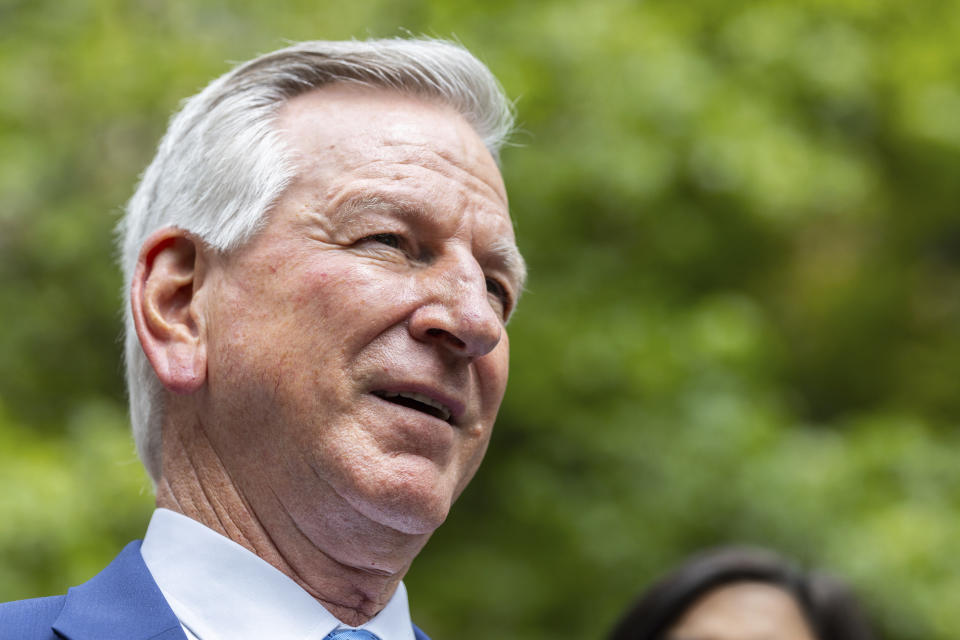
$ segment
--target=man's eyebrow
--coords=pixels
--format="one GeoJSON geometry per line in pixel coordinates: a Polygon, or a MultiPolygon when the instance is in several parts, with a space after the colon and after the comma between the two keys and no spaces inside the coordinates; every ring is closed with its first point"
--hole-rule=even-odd
{"type": "Polygon", "coordinates": [[[516,296],[518,297],[524,288],[527,276],[527,270],[525,262],[516,245],[511,239],[501,238],[492,245],[488,250],[489,255],[496,257],[504,266],[516,288],[516,296]]]}
{"type": "Polygon", "coordinates": [[[363,212],[376,211],[395,214],[402,218],[409,218],[426,216],[427,214],[423,207],[413,201],[401,197],[393,196],[388,198],[374,194],[359,194],[348,197],[334,208],[334,215],[343,222],[349,223],[363,212]]]}

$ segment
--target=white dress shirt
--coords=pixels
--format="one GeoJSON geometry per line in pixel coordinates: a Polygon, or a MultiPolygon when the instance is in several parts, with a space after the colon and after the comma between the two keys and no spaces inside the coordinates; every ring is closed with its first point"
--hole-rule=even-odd
{"type": "MultiPolygon", "coordinates": [[[[186,516],[161,508],[155,510],[140,550],[146,565],[184,629],[189,640],[293,640],[320,640],[337,628],[348,628],[289,577],[245,548],[186,516]]],[[[414,640],[405,587],[401,582],[384,609],[361,627],[377,635],[382,640],[414,640]]]]}

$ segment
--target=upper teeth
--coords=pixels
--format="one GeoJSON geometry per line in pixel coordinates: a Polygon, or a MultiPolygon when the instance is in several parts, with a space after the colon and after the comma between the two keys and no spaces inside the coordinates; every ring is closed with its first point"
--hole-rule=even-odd
{"type": "Polygon", "coordinates": [[[433,399],[428,396],[414,392],[386,392],[382,395],[386,398],[401,397],[408,398],[430,406],[441,412],[441,418],[446,421],[450,420],[451,414],[449,409],[442,404],[433,399]]]}

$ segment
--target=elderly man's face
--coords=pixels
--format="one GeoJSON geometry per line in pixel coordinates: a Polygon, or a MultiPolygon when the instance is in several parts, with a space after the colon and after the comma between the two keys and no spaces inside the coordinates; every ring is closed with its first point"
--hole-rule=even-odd
{"type": "Polygon", "coordinates": [[[208,383],[201,419],[230,476],[256,510],[284,511],[299,530],[319,544],[334,518],[348,528],[366,519],[405,533],[428,533],[441,523],[483,458],[507,380],[508,346],[504,323],[519,293],[522,267],[515,246],[504,187],[495,163],[472,128],[452,109],[386,91],[335,85],[294,98],[282,110],[278,126],[297,163],[297,176],[269,214],[266,226],[249,245],[223,258],[214,258],[205,282],[208,383]]]}

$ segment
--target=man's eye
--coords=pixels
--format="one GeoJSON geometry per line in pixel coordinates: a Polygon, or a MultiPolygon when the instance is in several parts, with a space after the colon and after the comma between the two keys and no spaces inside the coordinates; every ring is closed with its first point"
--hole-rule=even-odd
{"type": "Polygon", "coordinates": [[[500,304],[503,315],[506,316],[509,307],[510,297],[505,287],[499,282],[496,279],[487,277],[486,280],[486,286],[487,292],[496,297],[500,304]]]}
{"type": "Polygon", "coordinates": [[[392,248],[399,248],[401,244],[401,239],[399,235],[391,233],[378,233],[364,238],[375,242],[386,245],[392,248]]]}

